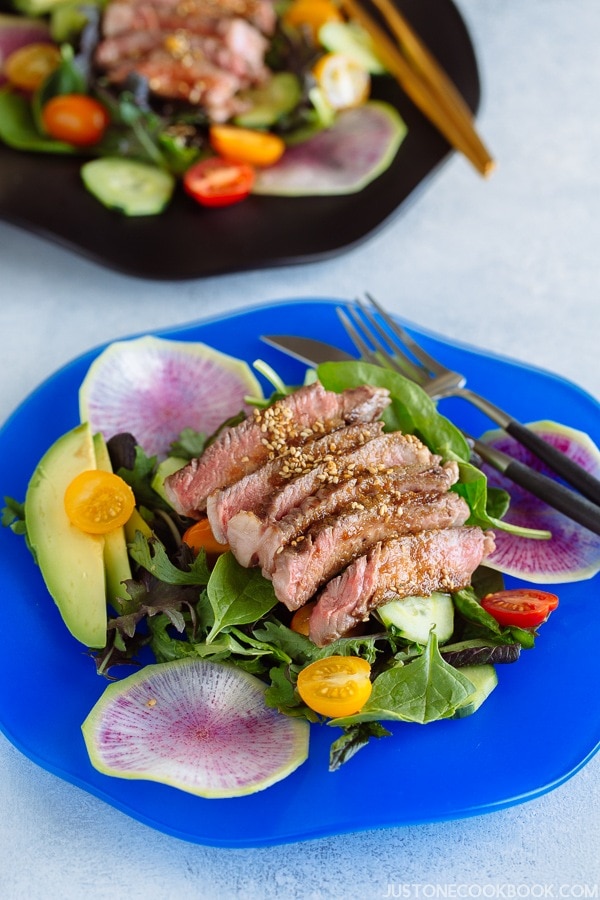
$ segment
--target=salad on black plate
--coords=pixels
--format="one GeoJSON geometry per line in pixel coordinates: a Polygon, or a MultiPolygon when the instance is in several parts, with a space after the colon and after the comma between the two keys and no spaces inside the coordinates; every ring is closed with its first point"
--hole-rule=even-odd
{"type": "Polygon", "coordinates": [[[155,215],[166,209],[178,185],[203,207],[232,205],[253,193],[292,197],[353,193],[363,189],[389,166],[408,130],[395,107],[371,97],[372,82],[387,77],[371,39],[356,23],[348,20],[334,0],[183,0],[13,0],[14,10],[0,17],[0,141],[19,151],[82,156],[81,182],[103,205],[129,216],[155,215]]]}

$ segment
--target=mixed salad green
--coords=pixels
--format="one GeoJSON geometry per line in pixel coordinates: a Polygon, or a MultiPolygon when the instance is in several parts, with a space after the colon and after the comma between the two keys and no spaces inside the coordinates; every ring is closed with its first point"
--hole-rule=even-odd
{"type": "MultiPolygon", "coordinates": [[[[228,551],[218,555],[185,539],[194,523],[175,512],[161,489],[161,472],[169,471],[169,458],[181,465],[200,454],[215,437],[186,428],[170,446],[167,462],[146,454],[133,435],[124,430],[107,441],[112,471],[134,491],[135,512],[125,528],[131,575],[125,582],[125,589],[112,595],[107,613],[105,646],[92,650],[98,672],[112,680],[132,665],[192,660],[234,667],[261,680],[266,706],[294,718],[324,722],[342,729],[331,745],[330,768],[335,770],[372,739],[390,735],[386,722],[426,723],[473,713],[497,684],[495,665],[517,661],[521,650],[534,647],[538,628],[557,604],[555,596],[536,591],[539,607],[532,618],[526,590],[511,598],[506,595],[501,573],[481,566],[468,588],[441,597],[415,598],[412,623],[404,600],[375,611],[362,633],[341,638],[326,647],[316,646],[274,595],[272,584],[256,569],[242,567],[228,551]],[[316,663],[341,660],[361,660],[368,666],[368,690],[359,709],[343,704],[324,714],[298,686],[298,677],[316,663]]],[[[327,389],[339,391],[367,383],[388,388],[393,400],[383,416],[385,428],[417,435],[433,452],[460,464],[460,481],[452,488],[462,495],[472,511],[467,524],[527,534],[527,528],[514,528],[501,520],[510,503],[505,491],[488,487],[484,473],[471,463],[471,451],[461,432],[440,413],[420,388],[396,373],[363,363],[326,363],[312,373],[327,389]]],[[[22,504],[10,499],[4,511],[3,522],[26,536],[32,531],[22,504]]],[[[279,383],[269,399],[253,398],[252,402],[263,407],[294,389],[279,383]]]]}

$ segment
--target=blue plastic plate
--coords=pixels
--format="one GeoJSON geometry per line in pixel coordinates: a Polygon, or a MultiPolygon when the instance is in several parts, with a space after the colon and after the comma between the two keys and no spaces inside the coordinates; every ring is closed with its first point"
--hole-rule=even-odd
{"type": "MultiPolygon", "coordinates": [[[[95,674],[94,663],[66,631],[22,540],[6,528],[0,530],[0,560],[3,580],[4,628],[14,627],[0,654],[0,727],[17,748],[41,767],[97,796],[128,815],[160,831],[200,844],[230,847],[269,845],[375,828],[452,819],[497,810],[543,794],[568,779],[596,752],[600,735],[600,704],[588,700],[600,696],[600,668],[597,663],[597,636],[600,625],[600,609],[594,601],[599,579],[559,586],[561,606],[544,627],[534,650],[523,652],[518,663],[498,668],[499,686],[475,716],[426,725],[392,724],[393,736],[373,742],[335,773],[328,773],[328,749],[337,732],[327,726],[312,726],[310,759],[291,776],[263,792],[240,799],[204,800],[152,782],[118,780],[99,774],[90,766],[79,727],[107,683],[95,674]]],[[[470,384],[524,421],[551,418],[583,430],[600,444],[600,407],[587,393],[553,375],[463,346],[455,346],[410,327],[423,344],[449,365],[466,373],[470,384]]],[[[273,365],[290,384],[302,381],[305,367],[259,342],[261,333],[292,333],[329,340],[350,350],[336,316],[333,300],[283,302],[161,333],[175,339],[202,341],[252,362],[259,357],[273,365]]],[[[25,401],[0,431],[1,494],[23,500],[29,477],[42,454],[57,437],[77,423],[77,389],[96,353],[87,353],[54,375],[25,401]]],[[[471,432],[480,433],[490,425],[463,401],[452,401],[443,410],[471,432]]]]}

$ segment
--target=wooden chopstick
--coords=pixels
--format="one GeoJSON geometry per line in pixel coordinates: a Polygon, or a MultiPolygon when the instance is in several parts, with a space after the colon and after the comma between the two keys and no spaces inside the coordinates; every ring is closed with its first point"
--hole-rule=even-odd
{"type": "Polygon", "coordinates": [[[356,20],[374,40],[376,51],[385,67],[396,79],[400,86],[420,110],[438,129],[453,147],[463,154],[483,176],[490,175],[495,166],[494,161],[475,129],[471,112],[458,91],[397,8],[388,0],[372,0],[399,44],[398,48],[388,35],[360,4],[359,0],[339,0],[350,17],[356,20]]]}

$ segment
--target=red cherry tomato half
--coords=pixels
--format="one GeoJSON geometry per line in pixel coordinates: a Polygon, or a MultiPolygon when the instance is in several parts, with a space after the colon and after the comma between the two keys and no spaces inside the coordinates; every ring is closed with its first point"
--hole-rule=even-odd
{"type": "Polygon", "coordinates": [[[54,138],[78,146],[92,146],[100,141],[109,123],[109,115],[105,107],[93,98],[86,95],[74,94],[56,95],[46,103],[42,111],[42,124],[47,133],[54,138]]]}
{"type": "Polygon", "coordinates": [[[482,599],[481,604],[484,609],[495,618],[500,625],[527,628],[535,627],[543,623],[558,605],[558,597],[554,594],[533,589],[511,589],[488,595],[482,599]]]}
{"type": "Polygon", "coordinates": [[[195,164],[184,173],[183,184],[185,191],[199,203],[205,206],[214,207],[220,207],[229,205],[239,202],[248,196],[254,183],[255,175],[254,169],[246,164],[231,162],[220,157],[211,157],[195,164]]]}

